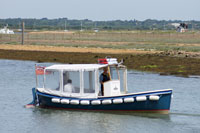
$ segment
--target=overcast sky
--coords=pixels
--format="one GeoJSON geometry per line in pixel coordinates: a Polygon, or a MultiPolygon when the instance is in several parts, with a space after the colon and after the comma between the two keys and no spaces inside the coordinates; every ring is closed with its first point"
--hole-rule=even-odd
{"type": "Polygon", "coordinates": [[[134,20],[132,19],[141,20],[151,19],[164,20],[200,20],[200,0],[0,0],[0,18],[43,18],[45,17],[50,19],[55,18],[81,19],[100,20],[134,20]]]}

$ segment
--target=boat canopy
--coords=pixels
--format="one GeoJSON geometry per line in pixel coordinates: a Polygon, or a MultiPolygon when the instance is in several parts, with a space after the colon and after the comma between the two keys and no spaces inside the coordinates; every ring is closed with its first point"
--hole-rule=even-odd
{"type": "Polygon", "coordinates": [[[52,94],[60,96],[75,97],[87,97],[94,98],[98,97],[98,96],[100,92],[100,87],[101,85],[99,79],[101,74],[103,70],[102,69],[107,67],[110,79],[110,80],[104,83],[104,89],[105,87],[104,96],[120,95],[121,93],[121,88],[123,88],[125,94],[127,91],[127,79],[126,81],[127,72],[126,67],[122,65],[118,64],[111,64],[113,65],[105,64],[56,64],[58,65],[53,65],[45,68],[45,67],[41,68],[43,72],[42,75],[44,75],[43,82],[43,87],[42,85],[43,91],[44,91],[49,94],[52,94]]]}
{"type": "Polygon", "coordinates": [[[80,71],[78,70],[87,71],[92,71],[100,69],[109,66],[106,64],[101,65],[103,64],[66,64],[64,65],[54,65],[44,68],[47,70],[59,70],[74,71],[80,71]]]}

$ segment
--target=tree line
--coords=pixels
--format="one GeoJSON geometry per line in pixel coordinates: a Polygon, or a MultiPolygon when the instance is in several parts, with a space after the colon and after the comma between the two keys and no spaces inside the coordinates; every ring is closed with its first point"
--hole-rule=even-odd
{"type": "Polygon", "coordinates": [[[9,18],[7,19],[0,19],[0,28],[2,28],[8,24],[9,28],[16,29],[20,29],[21,27],[21,23],[25,21],[25,25],[26,29],[35,30],[33,29],[42,30],[80,30],[81,28],[85,30],[91,30],[95,29],[104,30],[174,30],[175,28],[174,23],[178,24],[179,23],[186,23],[188,27],[188,29],[199,30],[200,30],[200,21],[191,20],[191,21],[171,20],[160,20],[148,19],[143,21],[133,20],[126,20],[122,21],[122,20],[102,21],[94,21],[86,19],[82,20],[78,20],[65,18],[51,19],[45,18],[39,19],[29,18],[25,19],[19,18],[9,18]]]}

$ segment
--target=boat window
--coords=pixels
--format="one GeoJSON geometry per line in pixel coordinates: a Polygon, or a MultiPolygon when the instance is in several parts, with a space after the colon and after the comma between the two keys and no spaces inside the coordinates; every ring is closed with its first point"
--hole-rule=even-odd
{"type": "Polygon", "coordinates": [[[94,71],[84,71],[83,74],[84,78],[83,76],[84,84],[84,93],[95,93],[95,75],[94,71]]]}
{"type": "Polygon", "coordinates": [[[120,88],[122,92],[124,89],[124,69],[122,68],[118,68],[118,69],[115,67],[110,67],[110,71],[112,80],[119,80],[120,78],[120,88]]]}
{"type": "Polygon", "coordinates": [[[46,71],[45,80],[45,88],[53,90],[59,91],[60,87],[60,81],[59,83],[60,79],[60,75],[58,71],[46,71]]]}
{"type": "Polygon", "coordinates": [[[80,93],[80,72],[78,71],[63,71],[63,92],[70,93],[80,93]]]}
{"type": "Polygon", "coordinates": [[[110,67],[110,72],[112,81],[113,80],[118,80],[119,79],[118,75],[118,71],[116,67],[110,67]]]}
{"type": "Polygon", "coordinates": [[[120,79],[120,87],[121,91],[124,91],[124,69],[119,69],[120,79]]]}

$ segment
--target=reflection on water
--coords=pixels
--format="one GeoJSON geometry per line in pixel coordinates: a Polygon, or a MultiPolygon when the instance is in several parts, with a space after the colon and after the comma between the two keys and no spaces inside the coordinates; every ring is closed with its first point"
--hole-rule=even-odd
{"type": "MultiPolygon", "coordinates": [[[[149,122],[156,122],[158,125],[160,121],[165,122],[169,122],[170,120],[170,116],[168,115],[154,114],[141,114],[137,113],[129,114],[131,113],[126,114],[118,113],[104,112],[104,113],[84,111],[85,112],[79,111],[65,111],[61,110],[41,109],[34,109],[35,112],[33,117],[37,117],[36,123],[46,123],[45,126],[50,126],[53,120],[56,125],[56,130],[58,130],[62,131],[67,128],[69,130],[73,132],[81,131],[88,132],[103,132],[101,131],[108,132],[123,132],[125,131],[130,132],[133,130],[139,132],[146,124],[147,126],[149,122]]],[[[153,128],[155,127],[150,127],[153,128]]]]}
{"type": "Polygon", "coordinates": [[[157,74],[147,73],[128,70],[128,84],[129,92],[137,92],[161,89],[173,88],[173,96],[171,107],[170,114],[166,115],[161,114],[141,113],[125,113],[107,112],[73,111],[38,108],[25,109],[23,106],[32,100],[31,88],[35,86],[34,66],[35,62],[27,61],[0,60],[1,67],[0,68],[0,87],[1,91],[0,96],[0,110],[1,108],[0,117],[0,132],[62,132],[92,132],[96,133],[101,132],[114,132],[118,133],[125,132],[187,132],[200,132],[200,97],[199,99],[200,89],[199,78],[186,78],[171,76],[161,76],[157,74]]]}

